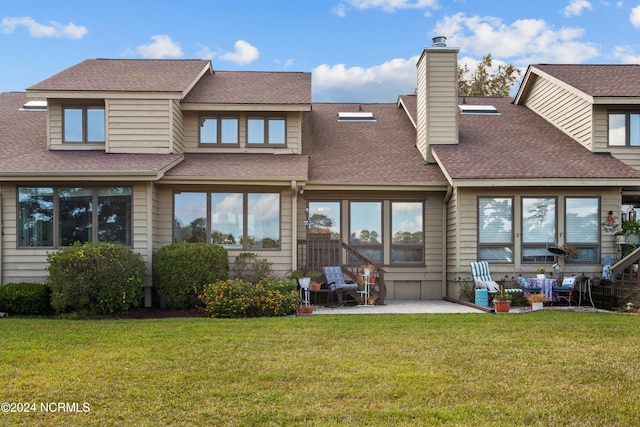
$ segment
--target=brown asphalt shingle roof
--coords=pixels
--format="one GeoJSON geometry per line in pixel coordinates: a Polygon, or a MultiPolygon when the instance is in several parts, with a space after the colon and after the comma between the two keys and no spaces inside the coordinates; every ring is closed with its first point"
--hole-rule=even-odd
{"type": "Polygon", "coordinates": [[[566,135],[532,111],[523,106],[513,104],[511,98],[485,97],[466,97],[465,102],[469,104],[494,105],[501,114],[496,116],[484,115],[459,115],[459,145],[433,145],[432,149],[449,175],[454,179],[542,179],[549,178],[572,179],[584,179],[586,184],[598,179],[640,178],[640,173],[607,153],[594,154],[566,135]]]}
{"type": "Polygon", "coordinates": [[[58,91],[105,91],[150,92],[182,92],[188,88],[205,68],[210,67],[210,61],[204,60],[165,60],[121,59],[88,59],[28,88],[27,90],[58,91]]]}
{"type": "Polygon", "coordinates": [[[310,156],[309,175],[309,182],[349,184],[403,183],[429,185],[446,185],[446,179],[436,164],[426,165],[415,144],[416,132],[405,112],[394,104],[362,104],[314,103],[310,112],[303,113],[303,153],[310,156]],[[357,112],[361,104],[363,111],[374,113],[376,122],[338,122],[337,112],[357,112]]]}
{"type": "Polygon", "coordinates": [[[618,64],[614,65],[582,64],[561,65],[553,64],[535,64],[530,67],[537,68],[580,90],[589,95],[596,97],[635,97],[640,96],[640,65],[636,64],[618,64]]]}
{"type": "Polygon", "coordinates": [[[311,104],[311,73],[293,72],[258,72],[244,71],[240,72],[228,71],[216,71],[213,75],[204,75],[196,85],[182,101],[184,103],[220,103],[243,104],[311,104]]]}
{"type": "Polygon", "coordinates": [[[29,99],[25,93],[9,92],[11,93],[0,93],[0,176],[39,176],[73,174],[99,175],[107,178],[114,175],[147,173],[152,176],[159,173],[182,158],[179,154],[154,155],[150,154],[107,154],[102,151],[51,151],[47,150],[46,119],[47,112],[27,111],[19,110],[29,99]]]}

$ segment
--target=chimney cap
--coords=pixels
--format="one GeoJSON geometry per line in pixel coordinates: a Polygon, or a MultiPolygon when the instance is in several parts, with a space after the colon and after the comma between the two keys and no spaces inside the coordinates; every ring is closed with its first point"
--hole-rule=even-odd
{"type": "Polygon", "coordinates": [[[446,47],[446,39],[448,39],[444,36],[437,36],[432,38],[433,46],[434,47],[446,47]]]}

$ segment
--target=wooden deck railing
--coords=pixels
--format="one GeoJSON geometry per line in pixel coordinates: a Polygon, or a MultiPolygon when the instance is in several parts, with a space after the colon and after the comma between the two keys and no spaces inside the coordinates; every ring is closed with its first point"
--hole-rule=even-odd
{"type": "MultiPolygon", "coordinates": [[[[337,239],[310,239],[302,239],[297,241],[298,264],[297,268],[307,271],[321,271],[324,266],[340,266],[345,274],[352,279],[355,279],[360,266],[368,264],[375,264],[355,250],[354,248],[337,239]]],[[[386,296],[386,288],[384,280],[384,269],[376,265],[377,276],[378,298],[378,304],[384,304],[384,299],[386,296]]]]}
{"type": "Polygon", "coordinates": [[[599,308],[610,309],[623,306],[627,301],[636,300],[640,296],[640,292],[638,270],[633,266],[640,263],[640,247],[639,247],[615,263],[611,268],[611,281],[607,281],[601,280],[599,284],[594,285],[593,290],[593,296],[594,302],[599,308]]]}

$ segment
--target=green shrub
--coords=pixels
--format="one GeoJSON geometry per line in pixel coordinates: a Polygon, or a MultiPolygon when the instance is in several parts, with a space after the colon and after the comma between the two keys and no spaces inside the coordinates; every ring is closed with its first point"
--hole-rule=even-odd
{"type": "Polygon", "coordinates": [[[268,317],[285,316],[294,312],[300,301],[295,282],[291,280],[264,278],[255,284],[238,279],[224,281],[220,280],[205,286],[201,297],[205,306],[205,311],[210,317],[221,318],[268,317]]]}
{"type": "Polygon", "coordinates": [[[85,312],[89,314],[109,314],[130,309],[139,305],[143,296],[142,282],[145,275],[145,264],[141,256],[130,248],[110,243],[90,244],[81,244],[77,242],[73,245],[48,255],[49,264],[48,269],[49,273],[48,284],[51,289],[51,305],[57,313],[72,312],[85,312]]]}
{"type": "Polygon", "coordinates": [[[0,286],[0,311],[6,312],[12,314],[49,314],[52,310],[50,302],[50,288],[45,284],[39,283],[22,282],[18,283],[11,283],[0,286]]]}
{"type": "Polygon", "coordinates": [[[265,277],[272,275],[272,263],[266,259],[258,258],[258,253],[242,252],[237,255],[234,261],[233,271],[236,278],[242,279],[244,281],[254,283],[265,277]]]}
{"type": "Polygon", "coordinates": [[[214,244],[200,243],[188,243],[176,243],[162,247],[155,255],[153,261],[153,275],[154,285],[159,295],[169,308],[178,309],[195,308],[198,303],[198,296],[206,284],[218,280],[227,278],[229,267],[227,251],[222,247],[214,244]]]}

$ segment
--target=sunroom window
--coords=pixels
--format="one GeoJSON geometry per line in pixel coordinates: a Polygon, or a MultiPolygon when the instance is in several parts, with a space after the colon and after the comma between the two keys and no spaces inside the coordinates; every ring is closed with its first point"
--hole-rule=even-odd
{"type": "Polygon", "coordinates": [[[399,202],[391,201],[391,225],[392,229],[391,244],[391,262],[399,264],[403,263],[422,264],[424,260],[423,202],[399,202]]]}
{"type": "Polygon", "coordinates": [[[567,258],[566,263],[598,263],[600,259],[599,253],[600,243],[600,225],[598,219],[600,216],[599,206],[600,202],[598,198],[583,198],[566,198],[566,212],[565,216],[566,228],[566,246],[574,247],[577,251],[577,258],[567,258]]]}
{"type": "Polygon", "coordinates": [[[556,222],[557,212],[556,207],[557,203],[555,198],[532,198],[522,197],[522,263],[544,263],[548,262],[553,263],[554,259],[554,254],[548,251],[548,248],[554,246],[556,242],[556,222]]]}
{"type": "Polygon", "coordinates": [[[480,261],[499,262],[513,262],[513,198],[480,197],[478,200],[478,257],[480,261]]]}
{"type": "Polygon", "coordinates": [[[350,208],[350,224],[349,243],[362,255],[374,263],[379,264],[383,263],[382,226],[382,202],[351,202],[349,206],[350,208]]]}

